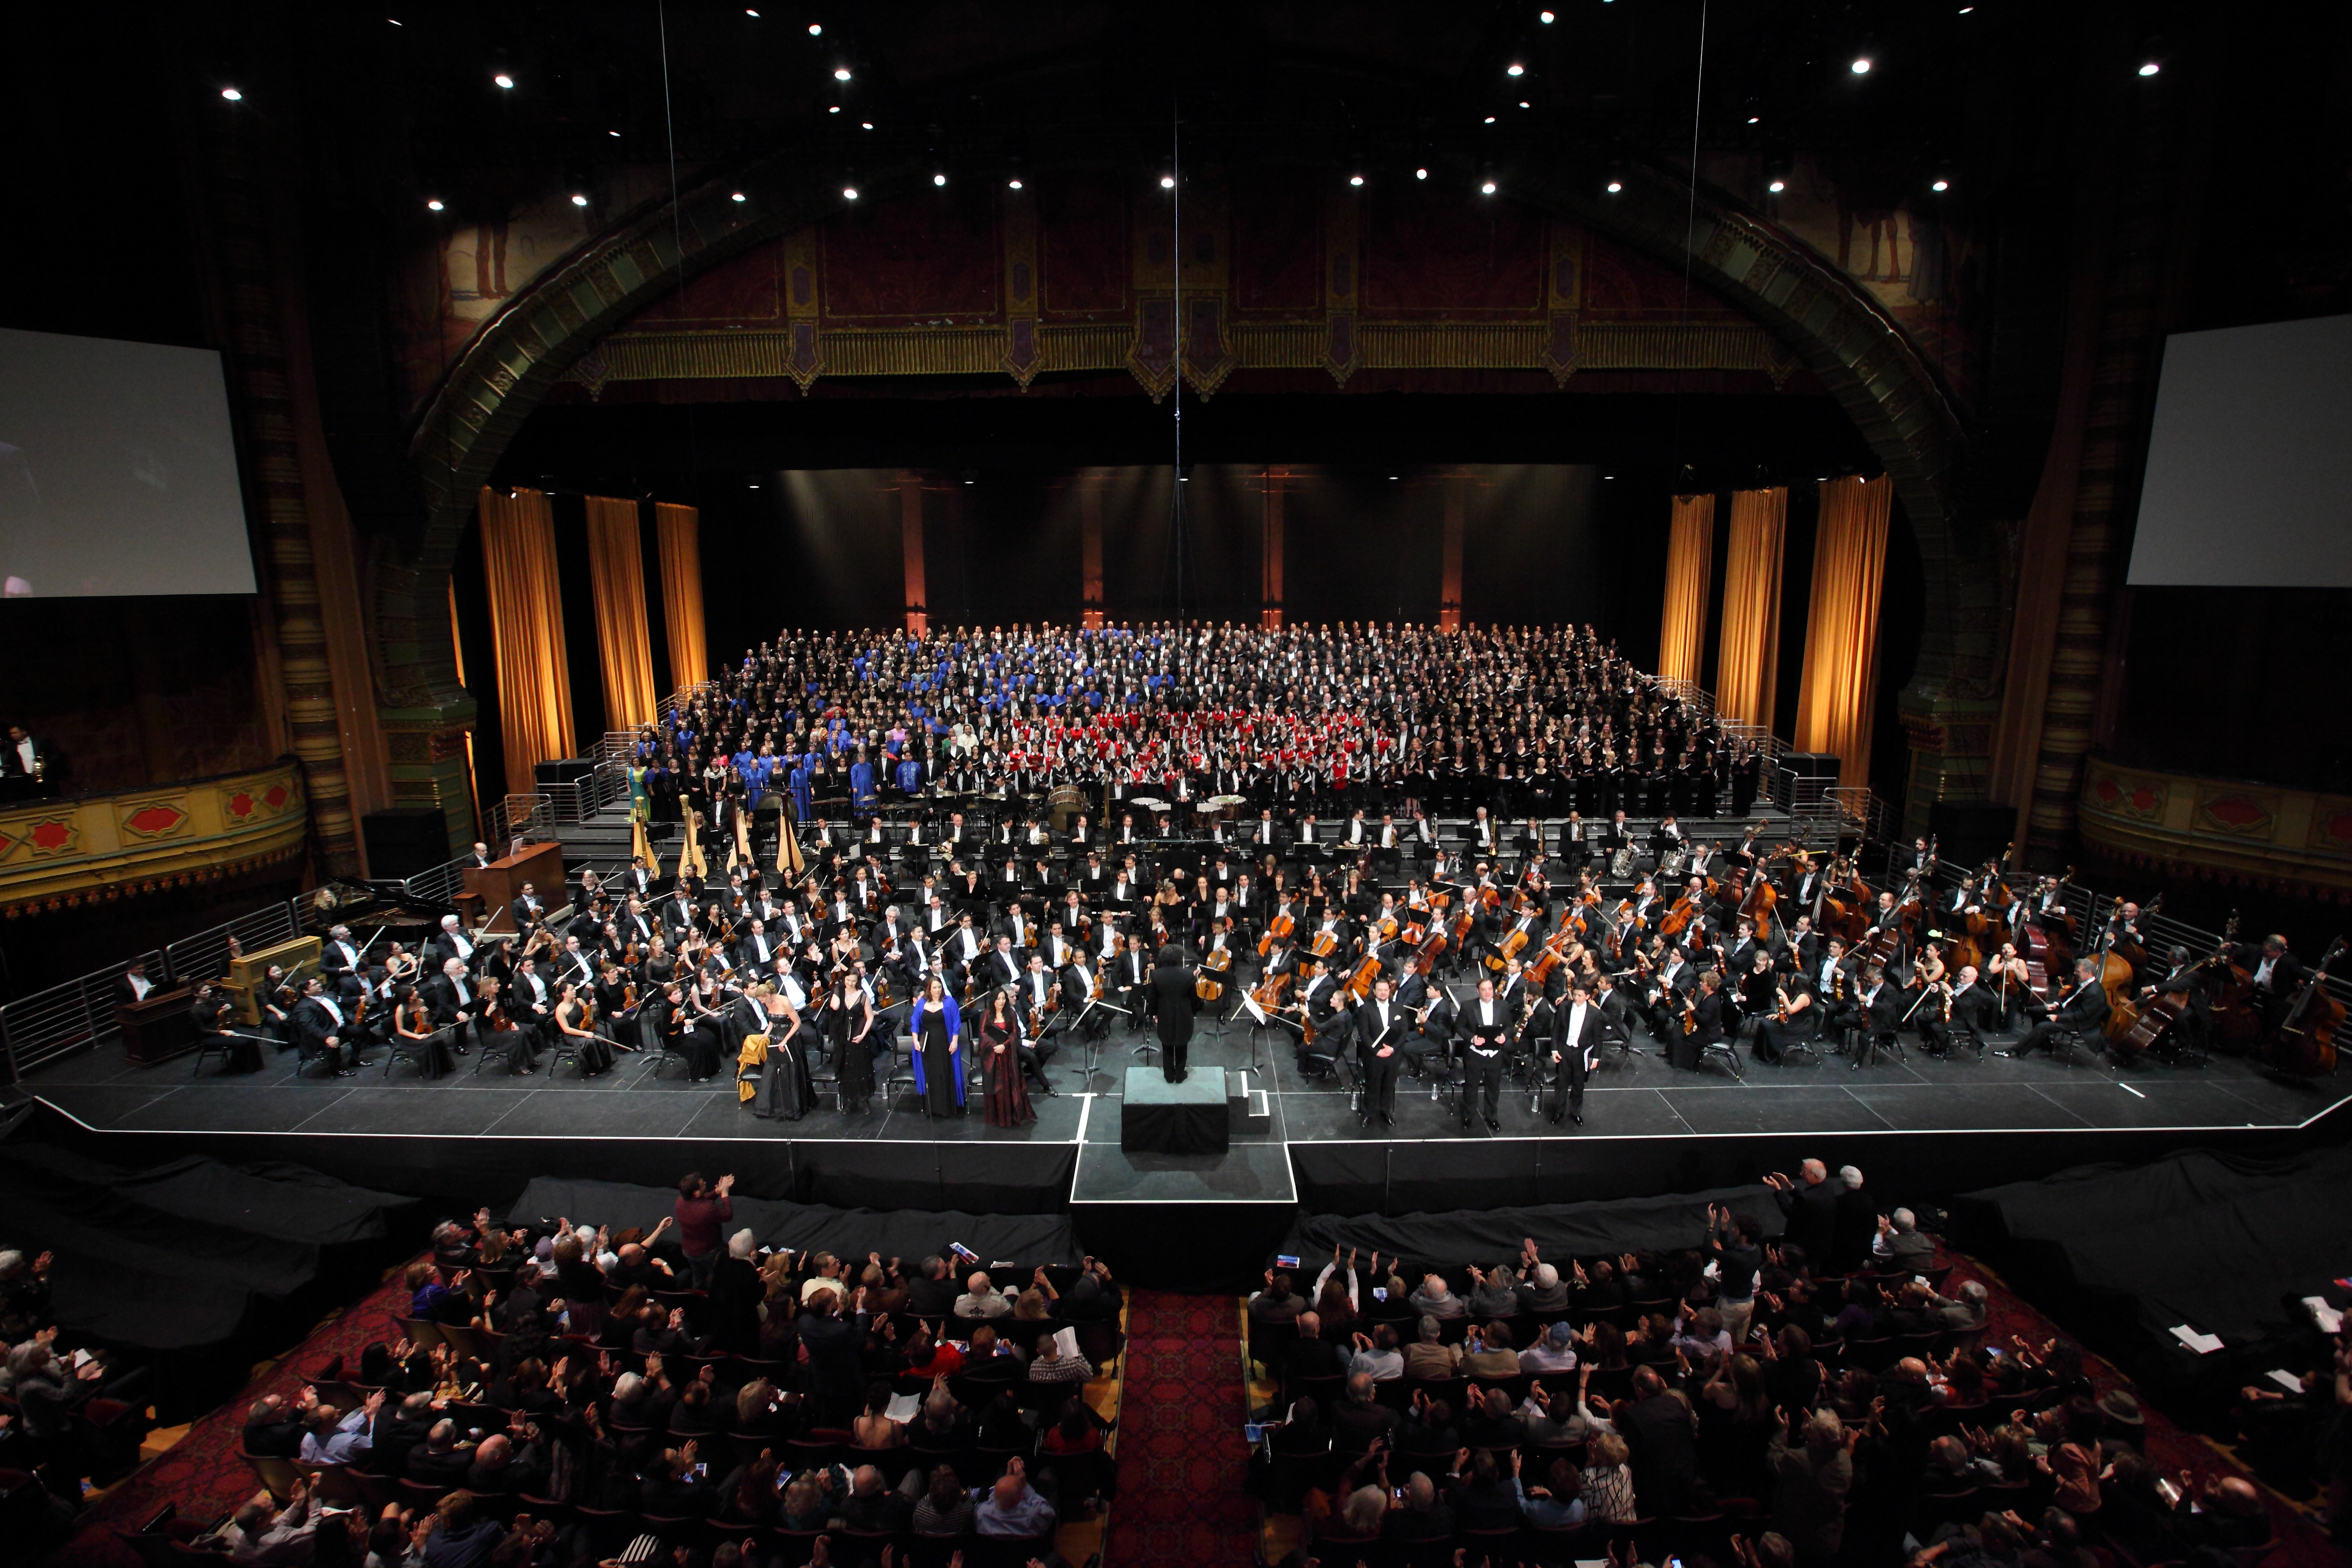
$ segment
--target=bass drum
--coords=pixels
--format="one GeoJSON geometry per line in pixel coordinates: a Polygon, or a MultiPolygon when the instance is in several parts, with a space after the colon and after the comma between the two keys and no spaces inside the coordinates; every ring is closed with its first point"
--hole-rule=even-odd
{"type": "Polygon", "coordinates": [[[1087,815],[1087,804],[1082,790],[1076,784],[1064,784],[1055,787],[1046,798],[1046,825],[1054,831],[1067,833],[1087,815]]]}

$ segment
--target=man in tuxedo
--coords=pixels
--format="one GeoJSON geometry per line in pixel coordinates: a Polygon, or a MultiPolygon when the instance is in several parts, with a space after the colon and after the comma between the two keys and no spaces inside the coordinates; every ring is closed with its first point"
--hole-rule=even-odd
{"type": "Polygon", "coordinates": [[[2274,1033],[2284,1020],[2289,998],[2296,992],[2306,973],[2305,968],[2291,952],[2284,935],[2276,933],[2267,936],[2260,945],[2242,944],[2233,950],[2231,963],[2247,969],[2253,984],[2253,1005],[2261,1018],[2264,1035],[2274,1033]]]}
{"type": "Polygon", "coordinates": [[[1864,1034],[1849,1068],[1855,1071],[1883,1050],[1901,1051],[1896,1037],[1906,1006],[1904,991],[1888,981],[1880,966],[1866,966],[1860,978],[1860,992],[1857,1001],[1858,1021],[1864,1034]]]}
{"type": "Polygon", "coordinates": [[[1150,963],[1140,942],[1120,934],[1115,936],[1115,949],[1108,984],[1118,994],[1118,1005],[1127,1010],[1129,1031],[1140,1030],[1150,1004],[1150,963]]]}
{"type": "Polygon", "coordinates": [[[304,1055],[319,1054],[326,1058],[337,1077],[354,1077],[360,1061],[357,1040],[344,1038],[350,1031],[350,1020],[341,1002],[327,993],[317,975],[306,980],[302,996],[292,1016],[304,1055]]]}
{"type": "Polygon", "coordinates": [[[443,961],[439,973],[421,981],[418,990],[434,1027],[449,1029],[452,1049],[462,1056],[466,1052],[465,1036],[480,1011],[465,963],[453,956],[443,961]]]}
{"type": "Polygon", "coordinates": [[[522,886],[518,896],[509,906],[509,913],[516,931],[525,931],[545,916],[545,907],[536,895],[532,883],[526,882],[522,886]]]}
{"type": "Polygon", "coordinates": [[[1460,1022],[1465,1047],[1461,1124],[1464,1130],[1470,1129],[1474,1099],[1489,1131],[1500,1131],[1497,1114],[1505,1059],[1514,1030],[1509,1008],[1496,999],[1492,974],[1481,974],[1476,1000],[1464,1009],[1460,1022]]]}
{"type": "Polygon", "coordinates": [[[738,969],[749,978],[764,978],[772,975],[779,950],[767,934],[764,921],[755,918],[749,921],[747,934],[738,942],[734,959],[738,969]]]}
{"type": "Polygon", "coordinates": [[[1162,1066],[1168,1082],[1184,1082],[1196,1004],[1192,966],[1184,963],[1181,950],[1171,944],[1160,949],[1150,984],[1157,1029],[1163,1055],[1162,1066]]]}
{"type": "Polygon", "coordinates": [[[1993,1016],[1997,1010],[1990,991],[1980,984],[1980,975],[1975,965],[1963,965],[1953,983],[1948,1023],[1941,997],[1932,997],[1922,1003],[1916,1019],[1929,1053],[1939,1056],[1952,1054],[1956,1042],[1972,1047],[1979,1060],[1985,1053],[1983,1032],[1997,1026],[1993,1016]]]}
{"type": "Polygon", "coordinates": [[[1567,1005],[1554,1007],[1550,1055],[1555,1070],[1555,1098],[1549,1120],[1557,1126],[1564,1113],[1575,1125],[1583,1125],[1580,1110],[1588,1074],[1596,1067],[1604,1023],[1600,1009],[1594,1004],[1590,984],[1580,977],[1572,984],[1567,1005]]]}
{"type": "Polygon", "coordinates": [[[360,961],[359,951],[347,926],[339,924],[330,929],[327,942],[322,945],[320,963],[322,973],[338,975],[353,972],[358,968],[360,961]]]}
{"type": "Polygon", "coordinates": [[[126,1005],[143,1001],[154,986],[146,974],[143,960],[132,962],[124,973],[116,979],[113,989],[117,1005],[126,1005]]]}
{"type": "Polygon", "coordinates": [[[2074,1031],[2088,1044],[2098,1042],[2110,1011],[2105,994],[2099,983],[2098,959],[2086,956],[2076,960],[2074,987],[2021,1042],[2004,1054],[2014,1058],[2037,1050],[2051,1050],[2061,1034],[2074,1031]]]}
{"type": "Polygon", "coordinates": [[[0,753],[0,773],[9,776],[31,777],[43,773],[46,764],[47,750],[20,725],[11,724],[8,729],[6,747],[0,753]]]}
{"type": "Polygon", "coordinates": [[[1389,981],[1384,977],[1374,982],[1370,999],[1355,1014],[1353,1022],[1357,1058],[1363,1096],[1359,1120],[1367,1125],[1376,1112],[1383,1125],[1393,1125],[1397,1081],[1404,1058],[1402,1047],[1408,1020],[1402,1006],[1395,1002],[1389,981]]]}
{"type": "Polygon", "coordinates": [[[478,841],[472,846],[467,863],[476,868],[487,868],[493,861],[486,843],[478,841]]]}

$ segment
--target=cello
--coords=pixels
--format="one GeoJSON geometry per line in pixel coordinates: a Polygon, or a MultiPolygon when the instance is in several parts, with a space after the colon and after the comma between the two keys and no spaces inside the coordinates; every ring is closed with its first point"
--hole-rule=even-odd
{"type": "Polygon", "coordinates": [[[2326,986],[2330,968],[2346,949],[2346,938],[2338,934],[2314,972],[2307,975],[2287,1009],[2276,1036],[2263,1047],[2264,1061],[2277,1072],[2299,1078],[2315,1078],[2334,1072],[2336,1063],[2335,1033],[2344,1021],[2347,1007],[2327,994],[2326,986]]]}

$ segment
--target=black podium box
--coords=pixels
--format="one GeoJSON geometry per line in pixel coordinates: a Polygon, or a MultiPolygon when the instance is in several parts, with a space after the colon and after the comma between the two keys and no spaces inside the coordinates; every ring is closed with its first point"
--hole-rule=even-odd
{"type": "Polygon", "coordinates": [[[1157,1067],[1133,1066],[1127,1070],[1122,1098],[1120,1146],[1123,1152],[1181,1154],[1223,1154],[1229,1146],[1229,1107],[1224,1068],[1218,1067],[1192,1067],[1182,1083],[1170,1083],[1157,1067]]]}

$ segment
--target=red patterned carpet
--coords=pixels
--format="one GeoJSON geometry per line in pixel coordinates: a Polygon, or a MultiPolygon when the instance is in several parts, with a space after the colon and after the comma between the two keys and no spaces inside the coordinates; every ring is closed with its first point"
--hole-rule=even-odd
{"type": "Polygon", "coordinates": [[[1246,1452],[1242,1435],[1245,1404],[1234,1299],[1137,1290],[1130,1296],[1119,1417],[1117,1501],[1110,1511],[1105,1568],[1202,1568],[1208,1564],[1243,1564],[1250,1562],[1256,1531],[1255,1506],[1244,1490],[1246,1452]]]}
{"type": "Polygon", "coordinates": [[[369,1343],[397,1336],[394,1313],[406,1309],[407,1296],[396,1268],[385,1284],[313,1331],[309,1337],[226,1405],[194,1422],[187,1436],[163,1456],[135,1472],[86,1513],[77,1534],[55,1558],[56,1563],[117,1568],[139,1568],[138,1556],[112,1534],[116,1529],[133,1530],[169,1501],[177,1504],[180,1517],[206,1524],[254,1494],[257,1484],[240,1453],[243,1414],[252,1402],[273,1392],[290,1399],[305,1383],[304,1373],[340,1355],[352,1364],[369,1343]]]}

